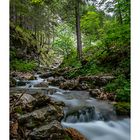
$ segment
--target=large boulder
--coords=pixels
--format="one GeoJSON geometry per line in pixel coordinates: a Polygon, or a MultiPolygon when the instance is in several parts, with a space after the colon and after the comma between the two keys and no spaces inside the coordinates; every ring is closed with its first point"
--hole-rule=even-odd
{"type": "Polygon", "coordinates": [[[36,101],[36,100],[32,95],[22,92],[24,93],[17,93],[10,96],[10,107],[11,105],[10,109],[14,109],[15,112],[20,113],[20,114],[25,112],[32,111],[34,105],[36,101]]]}
{"type": "Polygon", "coordinates": [[[65,128],[65,130],[68,135],[71,139],[72,140],[87,140],[82,134],[75,129],[73,128],[65,128]]]}
{"type": "Polygon", "coordinates": [[[63,107],[61,106],[48,104],[47,106],[33,111],[31,112],[20,116],[19,119],[20,124],[21,124],[27,127],[28,128],[32,128],[37,126],[45,122],[49,122],[48,123],[54,120],[62,121],[61,120],[64,114],[63,113],[63,107]]]}
{"type": "Polygon", "coordinates": [[[60,88],[64,89],[68,89],[72,90],[73,89],[77,89],[79,86],[79,81],[77,80],[68,80],[64,82],[63,82],[60,84],[60,88]]]}
{"type": "Polygon", "coordinates": [[[59,122],[55,120],[50,123],[46,125],[44,125],[38,128],[33,129],[33,131],[29,134],[29,138],[30,136],[32,140],[44,140],[42,139],[47,140],[65,140],[65,136],[66,136],[65,132],[60,123],[61,122],[59,122]]]}
{"type": "Polygon", "coordinates": [[[42,82],[38,84],[34,85],[34,87],[48,87],[48,82],[42,81],[44,82],[42,82]]]}
{"type": "Polygon", "coordinates": [[[60,76],[58,77],[53,78],[51,77],[47,79],[50,85],[58,86],[62,83],[66,81],[66,78],[65,80],[63,76],[60,76]]]}
{"type": "Polygon", "coordinates": [[[36,100],[36,101],[34,104],[35,109],[37,106],[37,108],[47,106],[50,102],[51,101],[50,97],[42,93],[37,93],[39,92],[36,93],[32,95],[36,100]]]}

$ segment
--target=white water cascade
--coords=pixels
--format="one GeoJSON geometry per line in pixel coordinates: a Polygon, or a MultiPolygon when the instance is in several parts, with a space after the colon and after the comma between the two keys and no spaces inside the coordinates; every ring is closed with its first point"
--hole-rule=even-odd
{"type": "Polygon", "coordinates": [[[130,140],[130,119],[128,118],[124,118],[120,120],[116,115],[113,105],[106,101],[102,101],[94,99],[95,98],[90,97],[89,93],[85,91],[70,91],[62,90],[56,87],[50,86],[48,88],[54,89],[54,93],[52,94],[48,94],[47,89],[46,87],[45,91],[44,89],[34,87],[35,84],[41,83],[45,79],[41,79],[37,74],[36,76],[36,80],[31,80],[27,82],[25,86],[19,87],[22,88],[27,88],[35,93],[38,89],[41,93],[41,91],[45,93],[53,99],[55,100],[62,101],[64,102],[66,106],[65,105],[64,111],[65,115],[61,123],[63,127],[74,128],[77,130],[87,138],[87,140],[130,140]],[[31,87],[29,86],[32,85],[31,87]]]}

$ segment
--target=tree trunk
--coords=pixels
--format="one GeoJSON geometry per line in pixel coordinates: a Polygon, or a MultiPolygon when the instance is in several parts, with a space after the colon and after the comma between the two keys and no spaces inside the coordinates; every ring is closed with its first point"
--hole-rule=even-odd
{"type": "Polygon", "coordinates": [[[121,10],[120,3],[118,1],[118,19],[120,24],[123,24],[123,20],[121,10]]]}
{"type": "Polygon", "coordinates": [[[82,45],[81,38],[80,25],[80,4],[78,0],[76,2],[75,10],[76,24],[76,29],[77,43],[77,56],[79,60],[81,60],[82,54],[82,45]]]}

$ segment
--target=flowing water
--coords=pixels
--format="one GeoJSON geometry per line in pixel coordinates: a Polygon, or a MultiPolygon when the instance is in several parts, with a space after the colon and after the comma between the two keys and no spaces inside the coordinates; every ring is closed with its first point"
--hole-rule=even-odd
{"type": "Polygon", "coordinates": [[[42,79],[37,75],[36,74],[37,80],[26,81],[26,85],[18,88],[25,88],[34,92],[37,90],[39,90],[47,94],[54,100],[62,101],[64,102],[66,106],[64,110],[65,115],[62,121],[62,126],[67,128],[68,127],[74,128],[78,130],[80,132],[89,140],[130,140],[130,119],[128,118],[119,119],[116,115],[115,111],[112,104],[106,101],[102,101],[94,99],[95,98],[90,97],[89,93],[85,91],[76,91],[62,90],[56,87],[50,86],[49,87],[45,89],[35,87],[33,86],[45,80],[43,79],[42,79]],[[49,95],[48,91],[49,89],[53,89],[53,95],[51,92],[49,95]]]}

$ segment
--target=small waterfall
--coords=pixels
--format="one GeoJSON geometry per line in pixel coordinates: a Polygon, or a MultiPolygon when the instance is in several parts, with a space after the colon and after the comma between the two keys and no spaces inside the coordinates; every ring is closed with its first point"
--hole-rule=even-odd
{"type": "Polygon", "coordinates": [[[96,114],[95,109],[92,105],[91,107],[82,107],[81,109],[77,110],[72,110],[68,112],[65,112],[64,122],[72,123],[81,122],[89,122],[90,121],[99,119],[97,115],[96,114]]]}
{"type": "Polygon", "coordinates": [[[69,92],[55,93],[51,96],[51,97],[57,100],[59,100],[65,102],[66,106],[64,110],[65,115],[64,118],[61,123],[63,127],[69,128],[73,128],[77,130],[87,138],[87,140],[130,140],[130,119],[118,120],[113,105],[105,101],[100,101],[90,97],[87,93],[81,93],[78,91],[67,91],[69,92]]]}
{"type": "Polygon", "coordinates": [[[35,75],[36,79],[37,80],[21,81],[16,81],[18,82],[22,82],[22,88],[29,89],[27,90],[32,90],[32,93],[36,93],[37,90],[46,94],[52,98],[53,99],[59,101],[63,101],[66,105],[64,109],[64,117],[61,123],[63,127],[69,128],[73,128],[77,130],[87,138],[87,140],[130,140],[130,119],[118,120],[118,119],[114,110],[113,105],[105,101],[100,101],[90,97],[88,92],[84,91],[68,91],[62,90],[56,87],[50,86],[44,90],[44,89],[34,87],[34,85],[38,84],[44,81],[44,79],[40,78],[39,75],[35,75]]]}
{"type": "Polygon", "coordinates": [[[130,120],[128,119],[123,119],[125,120],[117,121],[111,121],[107,122],[101,121],[88,122],[84,123],[86,122],[76,123],[70,123],[62,122],[62,125],[67,128],[68,127],[73,128],[77,130],[82,134],[89,140],[130,140],[130,120]]]}
{"type": "Polygon", "coordinates": [[[37,74],[36,74],[33,76],[37,79],[33,80],[21,80],[23,81],[19,80],[16,79],[17,83],[17,86],[20,87],[28,89],[29,88],[34,88],[34,85],[36,85],[44,81],[44,79],[40,78],[41,77],[37,74]]]}

